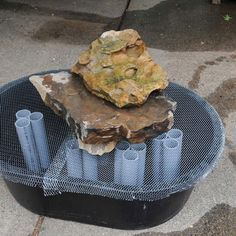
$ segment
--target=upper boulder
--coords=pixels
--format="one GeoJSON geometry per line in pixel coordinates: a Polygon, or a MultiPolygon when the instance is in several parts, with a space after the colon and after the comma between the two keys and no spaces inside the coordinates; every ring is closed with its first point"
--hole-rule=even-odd
{"type": "Polygon", "coordinates": [[[157,64],[156,65],[150,56],[144,43],[137,31],[131,29],[127,29],[122,31],[116,31],[112,30],[103,33],[99,38],[92,42],[88,49],[80,54],[78,61],[72,68],[71,71],[81,76],[87,89],[92,93],[113,103],[120,108],[134,105],[139,106],[145,102],[152,91],[157,90],[162,90],[166,88],[168,84],[165,71],[157,64]]]}

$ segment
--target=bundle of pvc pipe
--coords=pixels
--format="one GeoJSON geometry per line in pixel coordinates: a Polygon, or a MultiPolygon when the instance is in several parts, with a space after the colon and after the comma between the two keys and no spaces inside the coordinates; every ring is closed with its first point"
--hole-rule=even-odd
{"type": "Polygon", "coordinates": [[[163,150],[163,143],[166,138],[166,133],[164,133],[160,135],[152,140],[151,147],[152,158],[153,172],[153,178],[156,183],[159,183],[162,179],[162,174],[163,150]]]}
{"type": "MultiPolygon", "coordinates": [[[[31,113],[28,109],[23,109],[16,112],[16,117],[17,121],[15,123],[16,128],[18,136],[21,146],[25,161],[28,169],[35,172],[39,172],[41,168],[46,170],[50,164],[50,160],[48,144],[46,132],[42,113],[38,112],[31,113]],[[27,131],[21,133],[20,131],[24,123],[27,127],[27,131]],[[24,144],[26,139],[30,145],[28,144],[26,145],[24,144]],[[32,165],[32,161],[37,164],[32,165]],[[30,156],[29,152],[31,154],[31,158],[30,156]],[[25,147],[28,146],[28,149],[25,147]]],[[[26,127],[23,128],[26,130],[26,127]]]]}
{"type": "Polygon", "coordinates": [[[137,185],[141,186],[142,185],[144,184],[145,168],[146,151],[146,144],[144,143],[140,143],[138,144],[131,144],[131,150],[133,150],[137,152],[139,158],[138,175],[137,185]]]}
{"type": "Polygon", "coordinates": [[[157,183],[161,181],[162,179],[167,182],[169,182],[175,178],[178,174],[180,166],[181,156],[182,145],[183,133],[181,130],[177,129],[172,129],[166,133],[164,133],[153,139],[152,142],[151,149],[153,157],[153,177],[155,182],[157,183]]]}
{"type": "Polygon", "coordinates": [[[38,153],[41,166],[42,169],[46,169],[48,168],[50,164],[50,160],[48,144],[45,126],[43,116],[44,115],[40,112],[33,112],[29,117],[31,124],[32,129],[36,145],[38,153]]]}
{"type": "Polygon", "coordinates": [[[88,151],[83,150],[83,177],[88,180],[91,180],[96,181],[98,178],[98,161],[97,159],[98,157],[87,152],[88,151]]]}
{"type": "Polygon", "coordinates": [[[117,184],[121,184],[121,173],[122,165],[123,153],[128,150],[130,149],[130,144],[126,141],[122,141],[118,143],[115,149],[114,166],[114,182],[117,184]]]}
{"type": "Polygon", "coordinates": [[[79,150],[78,142],[74,139],[70,139],[66,144],[66,156],[67,170],[68,176],[70,176],[76,178],[82,178],[83,173],[82,168],[82,154],[80,148],[79,150]]]}
{"type": "Polygon", "coordinates": [[[178,152],[179,150],[178,156],[181,156],[182,148],[183,132],[181,130],[177,129],[171,129],[171,130],[167,132],[167,137],[170,138],[174,139],[179,143],[179,147],[178,152]]]}
{"type": "Polygon", "coordinates": [[[123,153],[122,167],[121,176],[121,184],[126,185],[134,186],[137,185],[139,168],[139,160],[138,153],[135,151],[132,150],[128,150],[123,153]]]}
{"type": "Polygon", "coordinates": [[[33,134],[31,127],[30,120],[26,118],[19,118],[15,123],[16,130],[23,154],[26,165],[28,169],[34,172],[39,172],[40,170],[40,165],[37,152],[33,134]]]}

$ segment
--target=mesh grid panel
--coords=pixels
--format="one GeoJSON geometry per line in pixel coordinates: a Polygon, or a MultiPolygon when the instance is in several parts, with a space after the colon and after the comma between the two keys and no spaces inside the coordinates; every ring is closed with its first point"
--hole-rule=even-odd
{"type": "MultiPolygon", "coordinates": [[[[137,165],[136,184],[133,184],[133,178],[134,174],[130,174],[133,170],[125,170],[121,167],[117,169],[117,164],[116,160],[117,154],[115,150],[108,154],[101,156],[95,156],[89,157],[86,152],[80,151],[82,174],[75,176],[69,174],[67,153],[68,149],[68,143],[75,139],[70,129],[67,125],[65,121],[53,113],[50,108],[45,106],[36,90],[26,77],[10,83],[0,88],[1,121],[0,172],[3,177],[11,181],[31,186],[39,187],[43,189],[45,196],[57,194],[63,192],[70,192],[91,194],[126,200],[131,200],[135,199],[147,201],[157,200],[168,196],[173,193],[187,189],[193,186],[196,182],[205,177],[213,168],[222,153],[224,144],[224,129],[221,121],[217,113],[207,102],[191,91],[171,82],[164,94],[177,102],[177,108],[174,114],[175,121],[173,129],[175,128],[183,131],[183,140],[181,156],[178,163],[178,169],[166,169],[164,163],[166,160],[162,157],[158,165],[155,167],[155,154],[159,147],[154,145],[152,139],[146,142],[146,149],[145,160],[143,167],[136,163],[136,157],[133,158],[132,166],[137,165]],[[44,117],[50,152],[52,160],[49,168],[37,174],[27,169],[24,160],[18,140],[14,124],[15,120],[15,113],[21,109],[27,109],[32,112],[39,111],[43,113],[44,117]],[[121,180],[117,181],[115,175],[119,172],[121,180]],[[139,170],[143,168],[143,177],[139,170]],[[122,178],[128,174],[128,176],[122,182],[122,178]],[[166,178],[169,173],[172,177],[166,178]]],[[[49,73],[55,73],[55,71],[50,71],[49,73]]]]}

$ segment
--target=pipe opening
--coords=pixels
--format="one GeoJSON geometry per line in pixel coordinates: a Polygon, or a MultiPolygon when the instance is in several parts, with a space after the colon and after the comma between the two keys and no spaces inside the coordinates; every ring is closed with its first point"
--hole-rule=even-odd
{"type": "Polygon", "coordinates": [[[29,117],[31,113],[30,111],[26,109],[21,109],[23,110],[19,110],[16,114],[17,119],[29,117]]]}
{"type": "Polygon", "coordinates": [[[167,148],[172,149],[176,148],[179,144],[176,140],[172,139],[168,139],[164,141],[164,146],[167,148]]]}
{"type": "Polygon", "coordinates": [[[138,156],[137,152],[131,150],[127,150],[126,153],[125,151],[123,155],[125,159],[131,161],[135,161],[138,157],[138,156]]]}
{"type": "Polygon", "coordinates": [[[25,118],[22,118],[20,119],[15,122],[15,126],[18,128],[24,128],[29,126],[30,125],[30,121],[29,120],[25,118]]]}
{"type": "Polygon", "coordinates": [[[43,114],[40,112],[33,112],[30,116],[30,120],[33,121],[37,121],[43,118],[43,114]]]}

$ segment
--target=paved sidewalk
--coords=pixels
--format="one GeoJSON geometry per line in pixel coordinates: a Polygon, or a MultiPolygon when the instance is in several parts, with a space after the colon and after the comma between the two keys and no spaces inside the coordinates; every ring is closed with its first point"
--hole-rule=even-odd
{"type": "Polygon", "coordinates": [[[188,0],[189,4],[184,0],[153,0],[147,1],[131,0],[125,15],[123,15],[127,5],[127,1],[98,1],[73,0],[55,1],[5,0],[0,2],[0,85],[28,74],[51,69],[68,68],[75,62],[79,54],[86,46],[92,40],[104,31],[109,29],[126,28],[136,28],[145,40],[154,59],[168,71],[169,80],[191,88],[211,102],[218,111],[225,124],[227,141],[223,157],[219,164],[209,176],[196,187],[186,205],[180,213],[169,221],[161,225],[150,229],[139,231],[123,231],[44,217],[42,224],[37,225],[39,217],[18,205],[9,192],[0,178],[0,236],[23,235],[37,235],[34,230],[39,225],[40,236],[89,235],[103,235],[126,236],[137,235],[141,236],[150,235],[213,235],[232,236],[236,235],[236,128],[236,17],[235,13],[236,3],[232,1],[227,1],[221,6],[208,6],[208,0],[188,0]],[[224,14],[229,14],[233,16],[232,20],[228,22],[223,19],[224,14]]]}

